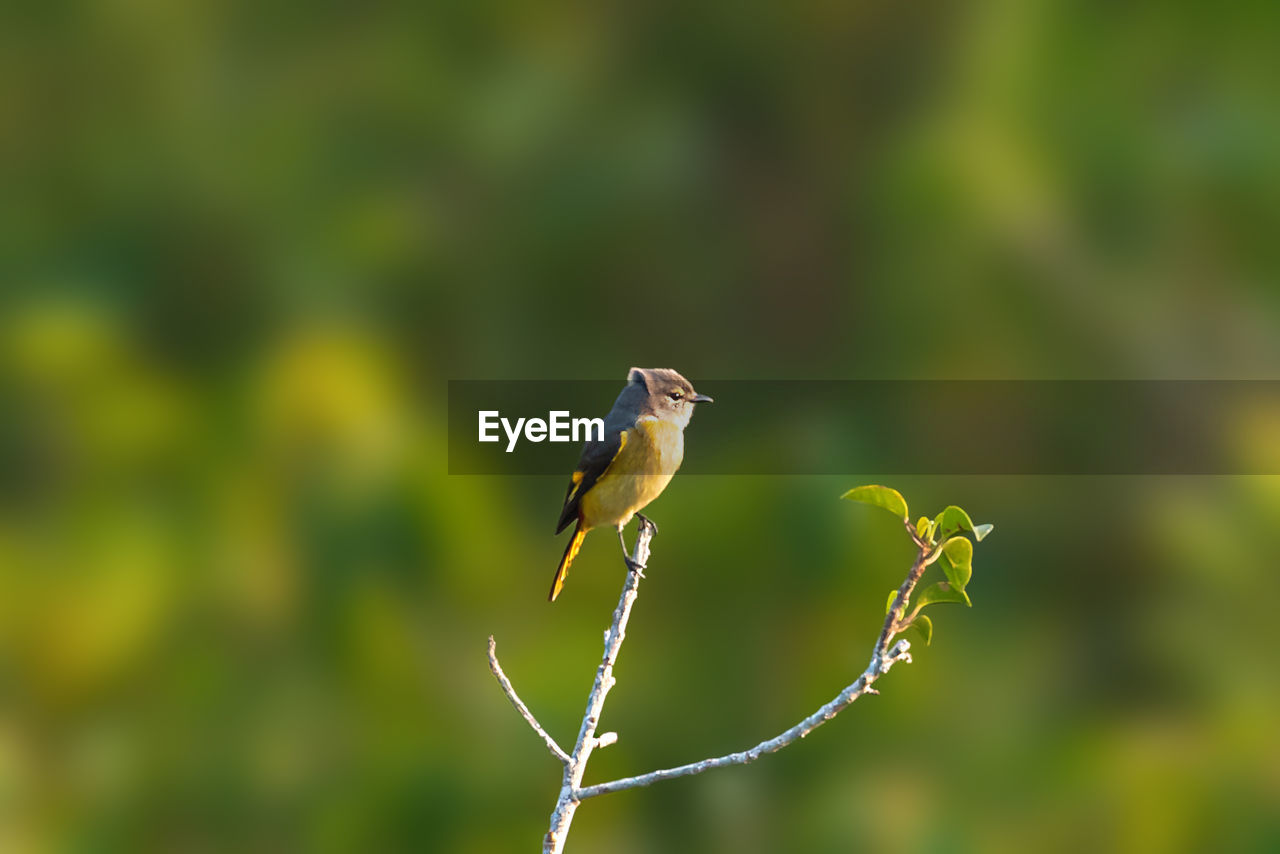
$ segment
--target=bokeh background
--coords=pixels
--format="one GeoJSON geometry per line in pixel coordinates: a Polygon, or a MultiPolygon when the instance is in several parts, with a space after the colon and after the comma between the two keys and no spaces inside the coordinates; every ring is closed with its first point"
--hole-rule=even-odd
{"type": "MultiPolygon", "coordinates": [[[[489,633],[524,698],[562,741],[572,740],[622,574],[609,536],[589,539],[560,602],[543,599],[562,542],[551,537],[563,479],[448,476],[445,455],[447,379],[618,379],[633,365],[675,366],[713,396],[716,378],[1276,378],[1280,343],[1280,127],[1277,6],[996,0],[915,4],[230,3],[108,0],[8,6],[0,33],[0,848],[9,851],[535,851],[557,792],[560,770],[498,693],[484,661],[489,633]]],[[[753,765],[590,801],[579,811],[569,849],[584,852],[1251,851],[1280,849],[1280,681],[1276,677],[1280,478],[928,476],[887,478],[922,513],[956,502],[997,530],[977,551],[972,610],[937,608],[934,645],[806,742],[753,765]]],[[[888,516],[835,499],[859,474],[822,477],[680,476],[651,511],[663,526],[602,725],[622,738],[592,759],[589,783],[742,748],[790,726],[859,673],[911,551],[888,516]]],[[[1224,421],[1241,456],[1274,459],[1280,412],[1224,421]]],[[[689,428],[689,455],[716,435],[713,408],[689,428]]]]}

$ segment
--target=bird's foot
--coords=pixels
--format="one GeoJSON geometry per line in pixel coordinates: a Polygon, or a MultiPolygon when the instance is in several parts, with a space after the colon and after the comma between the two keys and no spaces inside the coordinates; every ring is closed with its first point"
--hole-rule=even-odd
{"type": "Polygon", "coordinates": [[[649,526],[654,534],[658,533],[658,528],[657,524],[647,517],[637,512],[635,515],[640,522],[642,526],[649,526]]]}
{"type": "Polygon", "coordinates": [[[629,556],[624,555],[624,560],[630,571],[636,573],[639,578],[644,578],[646,577],[643,571],[645,568],[645,564],[639,563],[629,556]]]}

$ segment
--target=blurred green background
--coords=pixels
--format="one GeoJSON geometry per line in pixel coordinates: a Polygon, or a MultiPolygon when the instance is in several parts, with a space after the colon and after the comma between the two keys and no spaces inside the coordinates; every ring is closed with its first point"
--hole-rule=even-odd
{"type": "MultiPolygon", "coordinates": [[[[560,602],[543,599],[563,542],[551,538],[563,479],[447,476],[444,409],[447,379],[618,379],[633,365],[676,367],[713,396],[716,378],[1273,378],[1280,360],[1280,131],[1277,5],[1026,2],[899,4],[218,3],[111,0],[8,6],[0,33],[0,849],[8,851],[535,851],[557,792],[560,770],[497,691],[483,658],[489,633],[523,697],[563,743],[574,734],[622,576],[610,537],[589,538],[560,602]]],[[[809,740],[759,763],[586,802],[568,846],[580,852],[1243,851],[1280,849],[1280,682],[1276,675],[1280,478],[931,477],[887,478],[922,513],[956,502],[997,530],[977,551],[972,610],[936,609],[934,645],[809,740]]],[[[739,749],[780,732],[860,672],[911,550],[889,516],[836,499],[858,476],[679,477],[651,511],[662,527],[602,725],[622,738],[593,758],[588,783],[739,749]]],[[[1241,458],[1275,459],[1280,411],[1227,422],[1241,458]]],[[[689,429],[689,454],[714,423],[709,409],[689,429]]]]}

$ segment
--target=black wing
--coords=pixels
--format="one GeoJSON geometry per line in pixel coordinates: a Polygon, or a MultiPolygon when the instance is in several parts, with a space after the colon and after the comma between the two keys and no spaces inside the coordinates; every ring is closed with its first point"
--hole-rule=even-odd
{"type": "Polygon", "coordinates": [[[626,430],[616,428],[610,431],[606,423],[606,432],[603,441],[590,441],[585,444],[579,463],[572,475],[556,530],[557,535],[571,523],[577,520],[579,507],[582,496],[593,486],[609,467],[622,449],[626,441],[626,430]]]}

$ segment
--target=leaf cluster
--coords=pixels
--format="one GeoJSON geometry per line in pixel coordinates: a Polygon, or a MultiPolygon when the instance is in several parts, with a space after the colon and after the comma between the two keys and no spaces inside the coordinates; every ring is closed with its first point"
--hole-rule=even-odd
{"type": "Polygon", "coordinates": [[[897,490],[882,485],[867,485],[848,490],[842,498],[884,509],[899,517],[919,550],[919,559],[926,568],[936,562],[941,566],[945,579],[931,583],[915,595],[913,586],[890,590],[886,605],[886,616],[894,614],[890,636],[912,629],[927,645],[931,643],[933,628],[931,619],[922,613],[924,608],[938,603],[959,603],[971,607],[972,602],[966,589],[973,575],[974,544],[983,540],[994,529],[992,524],[974,524],[968,513],[957,505],[950,505],[933,518],[922,516],[912,526],[907,502],[897,490]]]}

